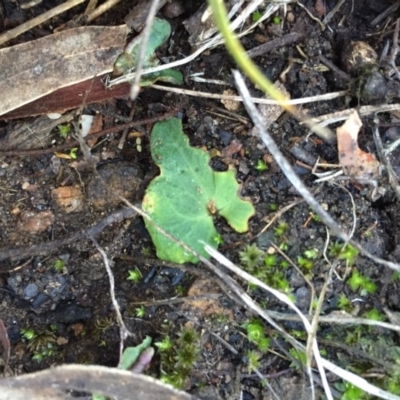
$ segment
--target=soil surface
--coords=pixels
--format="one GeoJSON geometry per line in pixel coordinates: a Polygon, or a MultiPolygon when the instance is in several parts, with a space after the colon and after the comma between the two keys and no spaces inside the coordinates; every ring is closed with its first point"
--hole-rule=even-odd
{"type": "MultiPolygon", "coordinates": [[[[110,295],[110,284],[102,255],[90,237],[94,237],[109,258],[115,281],[115,292],[126,326],[133,334],[124,344],[134,346],[147,335],[158,343],[167,335],[175,339],[183,327],[197,330],[200,353],[195,366],[181,388],[204,398],[243,399],[270,399],[271,394],[249,368],[247,356],[250,349],[261,355],[258,368],[283,399],[309,398],[308,385],[287,342],[265,323],[265,336],[270,338],[270,352],[261,353],[247,338],[244,324],[253,317],[249,311],[224,293],[217,281],[202,265],[175,266],[158,260],[150,237],[141,218],[126,210],[117,194],[139,205],[147,184],[159,173],[150,155],[149,138],[153,123],[140,123],[128,131],[123,147],[119,146],[123,129],[117,129],[89,143],[92,158],[88,161],[79,147],[74,160],[67,149],[55,153],[44,150],[73,141],[71,133],[64,140],[54,128],[44,145],[37,139],[21,150],[10,135],[23,127],[34,133],[47,116],[0,121],[0,316],[7,329],[12,348],[7,375],[27,373],[66,363],[118,365],[120,333],[110,295]],[[130,280],[130,271],[140,271],[139,282],[130,280]],[[38,149],[37,154],[25,154],[28,149],[38,149]],[[26,337],[31,329],[34,339],[26,337]]],[[[213,155],[211,165],[214,170],[223,171],[234,165],[241,188],[241,195],[252,202],[256,210],[246,234],[236,234],[222,218],[216,218],[216,226],[224,241],[219,250],[232,261],[246,268],[241,252],[251,245],[276,258],[270,262],[274,272],[264,279],[276,287],[287,284],[286,290],[305,314],[309,314],[313,293],[318,299],[329,272],[329,265],[323,254],[334,263],[336,237],[328,236],[326,227],[297,193],[260,140],[243,106],[229,111],[220,101],[175,94],[145,87],[135,103],[124,97],[85,106],[85,112],[102,116],[102,130],[133,120],[161,120],[168,111],[181,118],[191,145],[207,150],[213,155]],[[276,251],[273,245],[279,246],[285,257],[276,251]]],[[[382,98],[360,98],[352,83],[360,72],[347,72],[343,50],[350,41],[365,41],[380,56],[388,43],[391,50],[397,10],[377,24],[370,23],[395,2],[366,0],[344,2],[324,29],[310,15],[323,20],[337,2],[311,0],[279,10],[274,21],[269,19],[241,39],[246,50],[295,32],[300,38],[294,43],[277,47],[252,59],[272,81],[280,81],[292,98],[304,98],[348,89],[348,96],[301,105],[313,117],[360,106],[396,102],[396,94],[382,98]]],[[[312,134],[287,113],[279,113],[268,124],[268,129],[284,154],[317,199],[346,232],[354,231],[354,239],[375,256],[394,261],[399,260],[400,209],[394,193],[383,171],[378,183],[385,193],[371,200],[371,185],[348,179],[317,182],[311,171],[316,161],[338,165],[337,147],[312,134]]],[[[350,259],[339,259],[325,296],[320,315],[346,312],[354,316],[372,318],[371,310],[387,321],[385,311],[399,312],[399,282],[392,270],[359,255],[350,259]],[[374,291],[348,284],[355,271],[374,284],[374,291]]],[[[318,341],[328,359],[363,376],[371,377],[373,383],[386,389],[384,381],[392,377],[391,367],[398,359],[399,338],[395,332],[383,329],[322,323],[318,331],[318,341]]],[[[183,88],[218,94],[228,88],[235,90],[231,74],[234,63],[223,47],[219,46],[179,68],[185,77],[183,88]],[[191,81],[188,76],[202,72],[202,78],[224,80],[226,86],[191,81]]],[[[168,44],[156,52],[163,61],[178,59],[192,51],[183,23],[201,7],[202,1],[183,2],[183,13],[175,18],[164,10],[157,14],[171,22],[173,32],[168,44]]],[[[7,30],[63,2],[48,1],[29,9],[18,9],[13,1],[2,0],[2,29],[7,30]]],[[[16,39],[9,45],[39,38],[85,10],[82,5],[16,39]]],[[[396,114],[383,113],[378,116],[379,131],[385,147],[400,138],[396,114]]],[[[274,297],[241,282],[251,296],[268,310],[288,313],[287,308],[274,297]]],[[[363,125],[359,138],[360,147],[366,152],[377,154],[373,138],[374,114],[362,118],[363,125]]],[[[122,3],[95,21],[96,25],[121,25],[131,9],[122,3]]],[[[306,338],[301,323],[280,321],[283,327],[301,340],[306,338]]],[[[329,376],[335,398],[340,398],[346,389],[337,377],[329,376]]],[[[160,356],[157,352],[147,373],[160,378],[160,356]]],[[[400,160],[395,150],[390,157],[394,171],[398,170],[400,160]]],[[[262,93],[253,88],[251,93],[261,98],[262,93]]]]}

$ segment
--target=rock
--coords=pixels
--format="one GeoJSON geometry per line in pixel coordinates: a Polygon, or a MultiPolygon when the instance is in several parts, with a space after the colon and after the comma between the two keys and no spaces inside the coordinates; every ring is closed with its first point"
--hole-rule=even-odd
{"type": "Polygon", "coordinates": [[[118,205],[122,201],[117,195],[124,197],[132,202],[137,198],[138,192],[143,180],[143,173],[136,165],[128,162],[112,162],[100,166],[87,185],[87,199],[94,207],[99,209],[111,205],[118,205]]]}

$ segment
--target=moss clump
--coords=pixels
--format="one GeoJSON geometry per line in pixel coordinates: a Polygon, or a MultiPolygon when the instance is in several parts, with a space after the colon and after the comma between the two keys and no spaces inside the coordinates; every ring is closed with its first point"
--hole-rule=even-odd
{"type": "MultiPolygon", "coordinates": [[[[182,389],[186,384],[197,361],[200,350],[199,336],[196,330],[192,328],[183,327],[172,337],[167,333],[162,341],[155,343],[159,351],[161,359],[161,380],[166,383],[170,384],[178,389],[182,389]]],[[[169,327],[166,327],[167,332],[170,331],[169,327]]]]}

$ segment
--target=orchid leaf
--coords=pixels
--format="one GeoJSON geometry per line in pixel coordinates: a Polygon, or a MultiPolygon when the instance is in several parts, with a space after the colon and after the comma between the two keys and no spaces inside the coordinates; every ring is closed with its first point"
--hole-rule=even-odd
{"type": "MultiPolygon", "coordinates": [[[[251,203],[240,198],[238,194],[240,188],[235,178],[235,171],[231,169],[225,172],[214,172],[209,165],[210,157],[207,152],[190,146],[187,139],[182,130],[182,125],[179,119],[174,118],[155,124],[151,136],[151,151],[153,159],[160,169],[160,175],[152,181],[146,191],[142,204],[143,208],[150,216],[155,223],[175,238],[181,241],[204,257],[209,258],[208,254],[204,251],[201,240],[216,248],[221,239],[214,226],[213,215],[219,214],[224,217],[232,228],[239,232],[244,232],[248,230],[248,221],[254,213],[254,208],[251,203]]],[[[157,256],[161,259],[178,263],[191,262],[196,263],[198,259],[162,233],[149,221],[145,219],[146,226],[156,247],[157,256]]]]}

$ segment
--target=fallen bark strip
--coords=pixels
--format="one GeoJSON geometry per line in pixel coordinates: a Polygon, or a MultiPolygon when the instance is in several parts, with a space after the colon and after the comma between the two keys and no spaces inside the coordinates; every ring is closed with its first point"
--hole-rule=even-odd
{"type": "Polygon", "coordinates": [[[133,217],[136,213],[132,208],[123,208],[109,215],[96,224],[82,231],[77,232],[70,236],[65,238],[58,239],[29,246],[21,246],[13,248],[4,248],[0,249],[0,262],[8,259],[15,260],[53,252],[57,250],[61,247],[75,242],[79,240],[97,236],[101,232],[109,225],[123,221],[125,219],[133,217]]]}
{"type": "Polygon", "coordinates": [[[303,36],[302,34],[294,32],[295,33],[290,33],[281,37],[271,40],[265,43],[251,49],[246,52],[249,57],[252,58],[264,55],[279,47],[286,46],[294,43],[300,40],[303,36]]]}
{"type": "Polygon", "coordinates": [[[93,365],[88,366],[84,365],[71,364],[56,367],[33,373],[5,379],[0,379],[0,400],[23,400],[27,399],[34,400],[72,400],[73,398],[63,390],[75,390],[88,393],[98,393],[104,396],[121,399],[162,400],[194,400],[198,398],[175,388],[151,377],[119,369],[93,365]]]}

